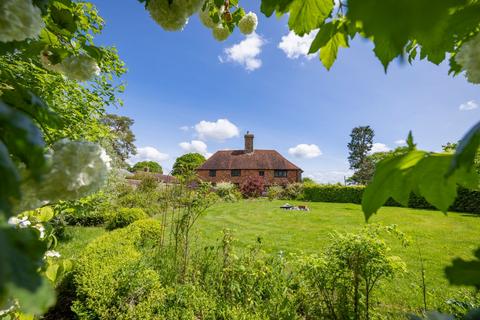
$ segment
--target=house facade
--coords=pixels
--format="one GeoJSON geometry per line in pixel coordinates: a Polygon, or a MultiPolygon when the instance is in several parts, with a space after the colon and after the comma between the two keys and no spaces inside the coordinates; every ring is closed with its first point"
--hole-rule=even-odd
{"type": "Polygon", "coordinates": [[[277,185],[287,185],[287,184],[301,181],[303,170],[285,158],[275,150],[262,150],[254,149],[254,135],[248,132],[245,136],[245,146],[243,150],[226,150],[218,151],[214,154],[201,166],[197,170],[197,174],[202,180],[211,182],[215,184],[219,182],[231,182],[237,185],[241,185],[250,176],[261,177],[264,181],[266,186],[277,185]]]}

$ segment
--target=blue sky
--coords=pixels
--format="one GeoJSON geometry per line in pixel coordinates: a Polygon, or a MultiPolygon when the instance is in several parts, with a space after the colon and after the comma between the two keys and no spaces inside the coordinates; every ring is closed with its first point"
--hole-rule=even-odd
{"type": "Polygon", "coordinates": [[[255,134],[255,147],[259,149],[275,149],[305,170],[305,175],[324,182],[340,181],[348,171],[347,146],[351,129],[359,125],[370,125],[375,131],[375,141],[379,149],[392,148],[412,130],[419,147],[428,150],[440,150],[443,143],[457,140],[478,120],[480,113],[477,103],[480,99],[478,88],[470,84],[461,76],[454,78],[448,76],[448,65],[437,66],[423,61],[416,61],[413,66],[397,62],[392,64],[386,74],[373,53],[371,44],[359,39],[352,42],[350,49],[341,49],[338,59],[330,71],[326,71],[316,57],[307,57],[301,52],[308,40],[289,36],[285,18],[265,18],[259,11],[259,6],[246,7],[259,15],[257,35],[247,39],[237,31],[225,42],[217,42],[211,35],[210,30],[202,26],[197,17],[192,17],[182,32],[166,32],[156,25],[142,5],[135,1],[120,1],[93,0],[107,24],[96,43],[116,46],[128,69],[126,76],[127,90],[122,96],[126,106],[109,112],[126,115],[136,120],[133,128],[140,153],[135,160],[150,158],[157,160],[167,169],[171,168],[175,158],[189,150],[212,153],[221,149],[243,148],[243,135],[248,129],[255,134]],[[310,146],[297,148],[302,143],[310,146]]]}

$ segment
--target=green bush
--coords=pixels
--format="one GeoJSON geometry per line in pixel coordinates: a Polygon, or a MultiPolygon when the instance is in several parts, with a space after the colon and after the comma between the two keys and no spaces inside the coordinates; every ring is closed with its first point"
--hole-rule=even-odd
{"type": "MultiPolygon", "coordinates": [[[[350,203],[361,204],[362,197],[365,186],[353,186],[331,185],[309,185],[304,185],[303,195],[303,199],[307,201],[320,202],[350,203]]],[[[480,191],[469,190],[461,187],[459,187],[457,197],[455,201],[449,210],[457,212],[463,212],[480,214],[480,191]]],[[[435,209],[422,197],[412,193],[410,196],[408,206],[409,208],[424,209],[435,209]]],[[[400,204],[392,199],[389,199],[384,206],[401,206],[400,204]]]]}
{"type": "Polygon", "coordinates": [[[229,182],[219,182],[215,187],[214,189],[216,193],[223,201],[230,202],[235,202],[242,198],[242,195],[238,189],[233,183],[229,182]]]}
{"type": "MultiPolygon", "coordinates": [[[[158,273],[152,265],[152,253],[155,249],[162,232],[161,224],[157,221],[150,219],[137,221],[126,228],[113,231],[92,241],[84,250],[78,260],[74,272],[74,282],[76,286],[76,297],[72,309],[80,319],[136,319],[129,316],[141,302],[152,300],[150,294],[162,295],[158,273]]],[[[152,319],[154,312],[150,310],[152,319]]]]}
{"type": "Polygon", "coordinates": [[[107,218],[106,227],[104,227],[108,230],[112,230],[125,227],[138,220],[144,219],[149,216],[140,208],[121,208],[109,214],[107,218]]]}
{"type": "Polygon", "coordinates": [[[110,207],[110,204],[106,196],[102,191],[97,193],[75,201],[62,201],[54,206],[55,216],[60,218],[68,225],[91,226],[95,226],[102,225],[105,221],[105,215],[110,207]]]}
{"type": "Polygon", "coordinates": [[[269,200],[273,200],[280,199],[283,197],[284,191],[285,191],[283,187],[278,185],[273,185],[269,187],[267,191],[267,196],[269,200]]]}
{"type": "Polygon", "coordinates": [[[285,199],[289,199],[294,200],[298,199],[302,196],[303,192],[304,185],[301,183],[289,183],[285,188],[285,190],[283,196],[285,199]]]}
{"type": "Polygon", "coordinates": [[[321,202],[349,203],[360,204],[363,193],[364,187],[362,186],[352,186],[330,185],[305,185],[303,193],[304,199],[308,201],[321,202]]]}

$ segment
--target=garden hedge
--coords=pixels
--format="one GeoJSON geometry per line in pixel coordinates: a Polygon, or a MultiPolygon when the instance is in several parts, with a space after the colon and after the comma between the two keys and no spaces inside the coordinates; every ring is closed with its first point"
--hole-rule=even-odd
{"type": "MultiPolygon", "coordinates": [[[[330,185],[306,185],[304,188],[303,200],[317,202],[351,203],[360,204],[365,186],[352,186],[330,185]]],[[[459,187],[457,197],[454,203],[450,208],[450,211],[480,214],[480,191],[474,191],[459,187]]],[[[435,209],[422,197],[412,193],[409,200],[408,207],[410,208],[423,209],[435,209]]],[[[401,206],[400,204],[392,199],[389,199],[385,205],[388,206],[401,206]]]]}

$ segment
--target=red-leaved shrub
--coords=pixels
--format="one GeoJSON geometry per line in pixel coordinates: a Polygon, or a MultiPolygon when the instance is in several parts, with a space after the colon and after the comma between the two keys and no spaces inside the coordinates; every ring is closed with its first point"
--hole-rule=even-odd
{"type": "Polygon", "coordinates": [[[253,176],[252,177],[248,177],[242,184],[240,189],[243,196],[247,198],[257,197],[261,196],[265,189],[265,185],[263,177],[259,177],[253,176]]]}

